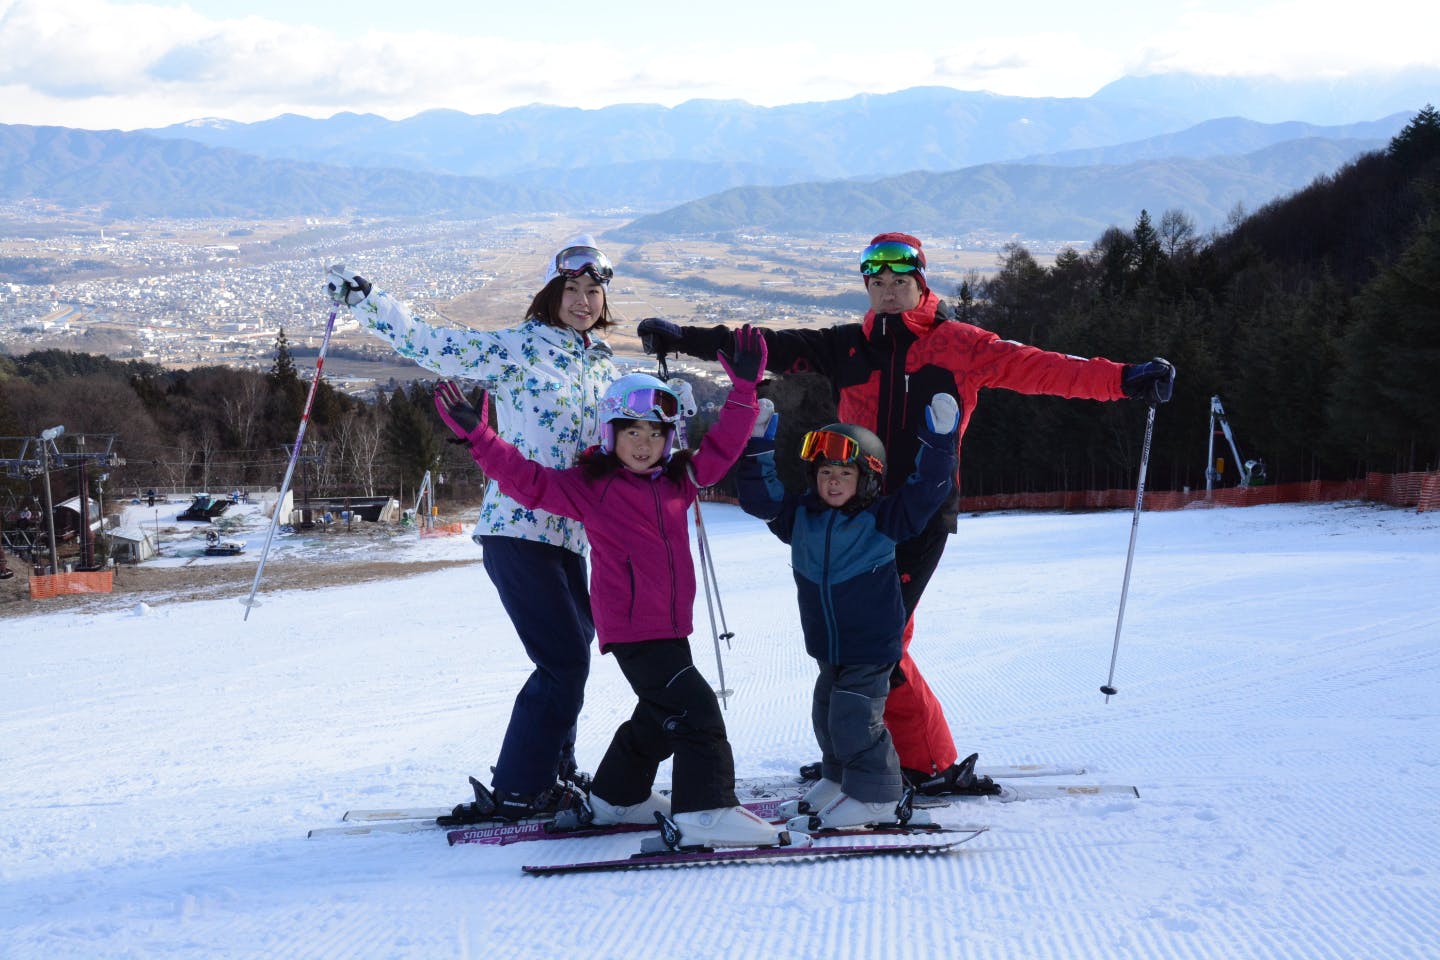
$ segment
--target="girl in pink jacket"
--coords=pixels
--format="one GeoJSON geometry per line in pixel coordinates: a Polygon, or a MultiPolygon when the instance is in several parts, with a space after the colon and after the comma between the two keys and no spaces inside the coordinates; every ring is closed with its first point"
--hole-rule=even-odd
{"type": "Polygon", "coordinates": [[[715,693],[693,663],[689,642],[696,587],[686,516],[700,489],[721,479],[742,453],[757,415],[756,384],[765,365],[766,347],[760,332],[745,326],[735,334],[732,348],[717,355],[733,382],[723,410],[696,452],[676,451],[676,429],[682,418],[679,395],[662,381],[644,374],[627,375],[611,385],[601,403],[601,444],[584,452],[573,467],[561,470],[529,461],[494,432],[454,384],[443,382],[436,394],[437,409],[451,430],[469,443],[474,460],[503,492],[523,505],[582,521],[591,545],[591,601],[601,652],[613,654],[639,700],[631,717],[617,729],[590,785],[594,824],[654,823],[657,812],[670,816],[687,846],[763,846],[788,842],[788,836],[739,805],[735,795],[733,756],[715,693]],[[668,798],[652,791],[658,765],[673,755],[673,792],[668,798]]]}

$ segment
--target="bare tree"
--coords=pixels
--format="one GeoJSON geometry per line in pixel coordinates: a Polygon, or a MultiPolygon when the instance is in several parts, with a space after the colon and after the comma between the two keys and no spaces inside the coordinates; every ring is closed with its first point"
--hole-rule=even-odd
{"type": "Polygon", "coordinates": [[[349,469],[351,481],[361,486],[365,496],[374,496],[376,487],[376,459],[382,447],[382,421],[373,409],[364,409],[349,414],[342,419],[336,432],[339,445],[349,469]]]}
{"type": "Polygon", "coordinates": [[[1187,255],[1193,251],[1198,242],[1194,220],[1182,210],[1175,208],[1164,210],[1160,220],[1158,232],[1164,252],[1169,259],[1187,255]]]}
{"type": "Polygon", "coordinates": [[[249,451],[255,438],[259,418],[263,410],[267,394],[266,382],[257,376],[246,376],[235,386],[233,394],[227,394],[221,397],[221,408],[226,425],[236,439],[240,448],[245,451],[249,451]]]}

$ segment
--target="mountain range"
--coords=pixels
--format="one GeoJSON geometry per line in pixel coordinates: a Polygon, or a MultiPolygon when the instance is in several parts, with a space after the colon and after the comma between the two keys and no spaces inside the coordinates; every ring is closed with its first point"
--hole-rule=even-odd
{"type": "MultiPolygon", "coordinates": [[[[434,110],[403,120],[344,113],[325,119],[285,116],[250,124],[205,120],[134,133],[0,125],[0,200],[38,200],[62,207],[100,210],[109,216],[439,215],[472,218],[521,211],[613,212],[643,215],[628,228],[635,236],[757,228],[865,230],[880,216],[927,230],[985,229],[1041,237],[1088,238],[1108,224],[1132,222],[1139,209],[1183,209],[1203,228],[1217,224],[1239,205],[1253,208],[1386,143],[1421,105],[1374,120],[1329,125],[1196,116],[1207,96],[1222,103],[1243,93],[1265,103],[1263,93],[1229,84],[1171,77],[1114,84],[1089,98],[1017,98],[931,87],[766,109],[735,101],[694,101],[677,106],[619,105],[593,111],[535,105],[486,116],[434,110]]],[[[1272,103],[1290,88],[1269,88],[1272,103]]]]}

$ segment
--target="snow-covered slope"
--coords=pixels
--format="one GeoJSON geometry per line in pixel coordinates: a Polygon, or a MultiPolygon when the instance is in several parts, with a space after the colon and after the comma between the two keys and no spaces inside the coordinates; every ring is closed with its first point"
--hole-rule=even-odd
{"type": "MultiPolygon", "coordinates": [[[[467,565],[388,582],[270,593],[245,621],[238,598],[94,604],[0,619],[0,955],[6,958],[187,957],[606,957],[1166,958],[1440,956],[1440,589],[1440,516],[1355,504],[1152,513],[1143,516],[1112,701],[1103,700],[1130,523],[1129,512],[965,517],[921,608],[915,651],[965,750],[980,750],[982,762],[1073,761],[1090,768],[1078,781],[1135,783],[1142,797],[967,803],[937,811],[942,823],[988,822],[992,831],[943,857],[729,867],[538,879],[521,875],[519,865],[631,853],[635,836],[496,847],[447,847],[441,833],[307,841],[308,828],[336,823],[347,807],[450,804],[466,797],[466,775],[486,773],[527,665],[481,567],[467,565]]],[[[736,509],[712,505],[706,516],[735,647],[726,657],[730,731],[741,776],[788,772],[817,755],[806,718],[811,674],[797,630],[785,548],[736,509]]],[[[581,761],[595,763],[632,699],[613,661],[597,657],[581,726],[581,761]]],[[[476,548],[461,536],[406,546],[399,557],[472,559],[476,548]]],[[[694,637],[698,662],[715,675],[709,632],[694,637]]]]}

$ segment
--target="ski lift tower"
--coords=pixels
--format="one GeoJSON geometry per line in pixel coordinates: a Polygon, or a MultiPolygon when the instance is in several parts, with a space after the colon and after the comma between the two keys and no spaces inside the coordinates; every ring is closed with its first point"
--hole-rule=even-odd
{"type": "Polygon", "coordinates": [[[1251,486],[1257,461],[1243,459],[1239,451],[1219,396],[1215,395],[1210,400],[1210,436],[1206,474],[1206,500],[1212,499],[1214,482],[1220,479],[1223,473],[1223,458],[1218,460],[1215,456],[1215,437],[1220,434],[1228,444],[1240,475],[1239,487],[1246,488],[1251,486]]]}
{"type": "Polygon", "coordinates": [[[18,478],[42,477],[51,573],[57,571],[58,553],[54,523],[54,505],[50,482],[51,471],[76,467],[79,472],[77,485],[81,519],[82,565],[94,566],[90,526],[87,466],[98,463],[108,467],[122,466],[125,461],[112,452],[117,435],[75,434],[69,436],[71,450],[62,450],[56,441],[66,435],[64,425],[44,429],[36,438],[2,438],[21,441],[19,456],[12,458],[0,458],[0,469],[10,476],[18,478]],[[95,441],[87,447],[87,438],[95,441]]]}

